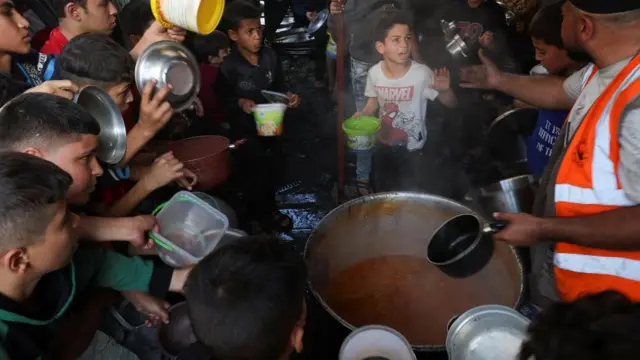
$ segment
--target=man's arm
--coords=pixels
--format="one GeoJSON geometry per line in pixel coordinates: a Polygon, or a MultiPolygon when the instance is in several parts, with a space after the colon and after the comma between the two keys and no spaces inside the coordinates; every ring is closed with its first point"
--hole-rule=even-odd
{"type": "MultiPolygon", "coordinates": [[[[481,89],[493,89],[501,91],[535,107],[548,109],[563,110],[569,110],[573,106],[576,96],[567,93],[564,84],[566,79],[553,76],[528,76],[505,73],[500,71],[494,63],[483,54],[483,50],[480,50],[479,56],[483,64],[462,69],[461,74],[461,87],[481,89]]],[[[572,76],[580,76],[576,74],[572,76]]]]}

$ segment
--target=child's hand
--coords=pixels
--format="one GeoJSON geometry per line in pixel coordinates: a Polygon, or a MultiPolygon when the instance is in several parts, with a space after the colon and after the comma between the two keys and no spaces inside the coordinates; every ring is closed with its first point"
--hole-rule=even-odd
{"type": "Polygon", "coordinates": [[[196,115],[199,117],[203,117],[204,115],[204,108],[201,99],[196,97],[193,102],[190,108],[195,111],[196,115]]]}
{"type": "MultiPolygon", "coordinates": [[[[148,190],[153,191],[169,184],[182,178],[191,177],[191,178],[195,177],[192,172],[186,173],[184,168],[184,164],[174,157],[173,152],[169,152],[162,155],[154,161],[149,171],[140,181],[145,185],[148,190]]],[[[187,189],[191,190],[191,185],[187,185],[187,189]]]]}
{"type": "Polygon", "coordinates": [[[330,13],[333,15],[341,14],[344,10],[344,6],[343,1],[339,0],[332,0],[330,3],[330,13]]]}
{"type": "Polygon", "coordinates": [[[356,119],[359,119],[362,115],[363,117],[363,113],[361,112],[357,112],[355,113],[354,113],[352,117],[356,119]]]}
{"type": "Polygon", "coordinates": [[[155,81],[149,81],[144,88],[141,99],[139,122],[138,123],[151,129],[157,131],[163,128],[171,118],[173,114],[173,110],[170,104],[165,99],[167,95],[172,91],[170,85],[157,92],[152,96],[156,83],[155,81]]]}
{"type": "Polygon", "coordinates": [[[300,98],[298,95],[290,93],[288,93],[288,95],[290,102],[288,106],[291,108],[296,108],[300,103],[300,98]]]}
{"type": "Polygon", "coordinates": [[[439,91],[450,90],[451,87],[450,74],[449,70],[446,68],[442,68],[440,69],[436,69],[434,73],[435,73],[433,88],[434,89],[439,91]]]}
{"type": "Polygon", "coordinates": [[[184,174],[184,176],[176,180],[177,183],[180,187],[188,190],[192,190],[195,185],[197,184],[198,180],[197,175],[190,170],[183,167],[182,171],[184,174]]]}
{"type": "Polygon", "coordinates": [[[239,105],[240,107],[245,113],[250,114],[255,110],[256,105],[254,101],[247,99],[239,99],[239,105]]]}
{"type": "Polygon", "coordinates": [[[492,32],[488,31],[482,34],[479,39],[479,42],[482,47],[488,48],[492,48],[493,46],[494,35],[492,32]]]}
{"type": "Polygon", "coordinates": [[[145,314],[148,318],[147,325],[151,326],[160,323],[168,323],[169,319],[168,308],[171,306],[167,302],[154,297],[148,293],[140,291],[135,291],[123,291],[121,292],[124,298],[134,305],[137,311],[145,314]]]}
{"type": "Polygon", "coordinates": [[[46,93],[62,97],[72,101],[75,93],[79,92],[79,87],[68,80],[52,80],[50,81],[46,81],[38,86],[29,89],[24,92],[29,93],[46,93]]]}
{"type": "Polygon", "coordinates": [[[309,11],[307,12],[306,13],[306,18],[310,21],[308,22],[313,22],[317,20],[318,19],[318,15],[317,15],[316,11],[309,11]]]}

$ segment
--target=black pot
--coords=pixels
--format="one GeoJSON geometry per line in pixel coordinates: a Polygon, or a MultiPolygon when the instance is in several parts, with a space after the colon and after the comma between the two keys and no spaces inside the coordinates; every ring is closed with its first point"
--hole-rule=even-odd
{"type": "Polygon", "coordinates": [[[460,278],[467,277],[475,274],[487,265],[492,256],[494,248],[493,240],[491,235],[499,231],[507,225],[503,223],[497,223],[485,224],[477,217],[473,215],[460,215],[451,219],[438,228],[429,243],[427,250],[427,259],[445,273],[450,276],[460,278]]]}

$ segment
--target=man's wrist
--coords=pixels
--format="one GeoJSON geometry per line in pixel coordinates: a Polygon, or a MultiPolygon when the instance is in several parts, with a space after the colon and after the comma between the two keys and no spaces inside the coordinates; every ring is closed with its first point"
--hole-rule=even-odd
{"type": "Polygon", "coordinates": [[[193,267],[188,267],[190,268],[176,269],[174,270],[170,282],[169,291],[173,292],[182,293],[184,290],[184,286],[189,274],[193,267]]]}

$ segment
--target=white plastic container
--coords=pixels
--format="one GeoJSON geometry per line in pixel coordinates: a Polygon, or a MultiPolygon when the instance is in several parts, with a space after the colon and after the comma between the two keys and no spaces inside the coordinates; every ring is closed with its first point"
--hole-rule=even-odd
{"type": "Polygon", "coordinates": [[[182,267],[195,264],[215,249],[217,245],[224,235],[229,226],[228,218],[222,213],[195,195],[187,191],[180,191],[164,204],[159,206],[154,212],[160,229],[158,233],[152,232],[151,236],[156,245],[156,250],[159,256],[164,262],[173,267],[182,267]]]}
{"type": "Polygon", "coordinates": [[[214,31],[221,19],[224,11],[225,4],[225,0],[151,0],[150,4],[154,17],[165,27],[170,28],[174,25],[192,32],[207,35],[214,31]]]}

